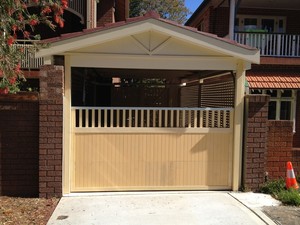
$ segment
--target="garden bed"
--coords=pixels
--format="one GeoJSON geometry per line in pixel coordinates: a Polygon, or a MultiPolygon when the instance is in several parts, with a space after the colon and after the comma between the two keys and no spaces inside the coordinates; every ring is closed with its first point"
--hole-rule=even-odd
{"type": "Polygon", "coordinates": [[[43,225],[47,224],[47,222],[52,214],[55,208],[59,201],[59,198],[44,199],[42,198],[20,198],[12,197],[0,196],[0,225],[22,225],[26,224],[43,225]]]}

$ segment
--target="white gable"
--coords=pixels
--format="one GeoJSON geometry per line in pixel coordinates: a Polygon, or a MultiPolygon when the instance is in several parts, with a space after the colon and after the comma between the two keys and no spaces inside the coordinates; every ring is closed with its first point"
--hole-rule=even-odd
{"type": "Polygon", "coordinates": [[[202,47],[198,45],[187,42],[171,36],[162,34],[158,32],[152,31],[148,31],[138,34],[129,36],[99,44],[94,46],[90,46],[85,48],[81,48],[72,52],[77,53],[82,53],[105,54],[117,54],[150,55],[173,56],[227,56],[225,55],[207,48],[202,47]]]}
{"type": "Polygon", "coordinates": [[[238,60],[243,60],[249,69],[251,63],[259,63],[259,50],[248,48],[202,33],[187,29],[181,26],[172,24],[158,19],[151,18],[144,20],[111,27],[95,30],[66,38],[62,37],[61,40],[54,42],[49,49],[42,49],[36,56],[49,56],[58,54],[71,56],[71,66],[101,67],[149,69],[180,69],[203,70],[228,70],[235,69],[238,60]]]}

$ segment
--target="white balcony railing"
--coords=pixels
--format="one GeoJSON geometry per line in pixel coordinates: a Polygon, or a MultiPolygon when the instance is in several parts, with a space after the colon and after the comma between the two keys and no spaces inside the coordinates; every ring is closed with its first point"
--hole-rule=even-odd
{"type": "Polygon", "coordinates": [[[148,131],[154,128],[159,129],[167,128],[169,130],[173,128],[192,130],[196,128],[209,128],[228,129],[232,128],[233,112],[233,108],[147,108],[115,107],[72,107],[72,127],[76,129],[80,129],[81,131],[88,130],[97,132],[102,129],[107,131],[107,129],[114,129],[118,128],[120,130],[132,129],[139,130],[148,129],[148,131]]]}
{"type": "Polygon", "coordinates": [[[40,66],[44,65],[44,59],[42,58],[35,58],[35,51],[32,41],[21,40],[20,42],[14,45],[17,48],[22,49],[23,53],[23,56],[21,64],[21,68],[24,69],[39,69],[40,67],[40,66]]]}
{"type": "Polygon", "coordinates": [[[286,57],[300,57],[300,35],[286,34],[280,34],[260,33],[256,33],[236,32],[233,39],[239,43],[260,49],[261,56],[265,56],[286,57]]]}
{"type": "Polygon", "coordinates": [[[71,9],[78,13],[81,18],[81,16],[83,17],[83,21],[81,22],[85,23],[86,18],[87,14],[87,1],[79,0],[69,0],[68,4],[69,10],[71,9]]]}

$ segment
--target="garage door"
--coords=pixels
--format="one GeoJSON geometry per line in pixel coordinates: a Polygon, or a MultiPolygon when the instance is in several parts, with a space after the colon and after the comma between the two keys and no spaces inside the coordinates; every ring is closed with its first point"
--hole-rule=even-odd
{"type": "Polygon", "coordinates": [[[168,109],[168,113],[163,109],[99,109],[74,108],[73,112],[75,124],[73,131],[73,168],[71,192],[129,190],[213,190],[231,189],[232,159],[232,130],[230,126],[232,111],[228,109],[216,109],[212,110],[196,109],[168,109]]]}

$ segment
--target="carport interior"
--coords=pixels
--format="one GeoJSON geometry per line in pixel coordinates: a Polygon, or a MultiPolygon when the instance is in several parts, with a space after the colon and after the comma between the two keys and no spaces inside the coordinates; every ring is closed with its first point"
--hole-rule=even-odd
{"type": "Polygon", "coordinates": [[[130,69],[80,68],[74,66],[71,70],[71,88],[73,144],[74,171],[71,187],[71,192],[91,191],[138,190],[197,190],[202,189],[227,190],[232,188],[232,136],[234,89],[234,74],[229,71],[148,70],[130,69]]]}
{"type": "Polygon", "coordinates": [[[153,70],[97,68],[87,68],[73,67],[71,80],[72,92],[72,106],[125,107],[189,107],[196,108],[209,107],[216,108],[233,107],[234,99],[234,77],[233,72],[227,71],[204,71],[170,70],[153,70]]]}

